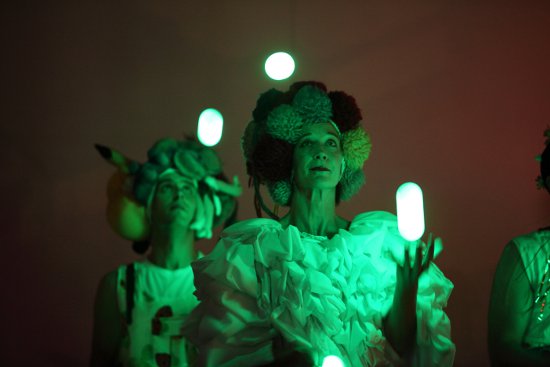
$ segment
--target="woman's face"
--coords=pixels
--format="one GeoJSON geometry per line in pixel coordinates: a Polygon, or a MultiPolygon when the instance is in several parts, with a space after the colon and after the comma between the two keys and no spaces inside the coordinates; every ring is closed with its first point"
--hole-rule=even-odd
{"type": "Polygon", "coordinates": [[[304,134],[297,143],[294,150],[293,163],[294,184],[301,189],[330,189],[336,187],[341,177],[342,159],[342,150],[339,135],[337,131],[331,123],[318,123],[306,127],[304,134]]]}
{"type": "Polygon", "coordinates": [[[151,218],[153,225],[158,224],[178,224],[184,226],[189,226],[192,222],[194,218],[196,207],[197,189],[192,180],[175,172],[162,175],[157,185],[151,206],[151,218]]]}

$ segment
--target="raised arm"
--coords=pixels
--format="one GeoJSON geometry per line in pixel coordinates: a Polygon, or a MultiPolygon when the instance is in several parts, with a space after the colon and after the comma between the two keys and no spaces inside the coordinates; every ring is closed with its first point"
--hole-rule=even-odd
{"type": "Polygon", "coordinates": [[[396,286],[393,303],[388,314],[384,320],[384,328],[386,337],[395,350],[402,358],[406,358],[410,356],[414,349],[417,323],[416,308],[419,276],[426,270],[434,256],[434,247],[432,241],[432,235],[430,234],[428,242],[428,248],[425,256],[422,256],[422,247],[417,245],[414,259],[411,264],[409,252],[405,247],[404,261],[403,265],[397,265],[396,272],[396,286]]]}

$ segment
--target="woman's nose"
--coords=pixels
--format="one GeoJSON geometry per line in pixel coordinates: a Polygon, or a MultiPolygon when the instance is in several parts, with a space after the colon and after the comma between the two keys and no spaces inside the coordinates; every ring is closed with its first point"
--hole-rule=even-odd
{"type": "Polygon", "coordinates": [[[317,160],[323,160],[323,161],[327,160],[328,157],[327,156],[325,152],[321,151],[320,151],[316,153],[314,157],[317,160]]]}

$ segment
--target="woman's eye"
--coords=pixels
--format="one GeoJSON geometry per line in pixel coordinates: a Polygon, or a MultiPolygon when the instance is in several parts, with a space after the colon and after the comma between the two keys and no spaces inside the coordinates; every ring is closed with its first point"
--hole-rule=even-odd
{"type": "Polygon", "coordinates": [[[337,142],[333,139],[329,139],[327,142],[328,145],[332,147],[336,147],[338,146],[337,142]]]}
{"type": "Polygon", "coordinates": [[[305,140],[299,145],[302,147],[310,146],[311,145],[311,141],[307,140],[305,140]]]}

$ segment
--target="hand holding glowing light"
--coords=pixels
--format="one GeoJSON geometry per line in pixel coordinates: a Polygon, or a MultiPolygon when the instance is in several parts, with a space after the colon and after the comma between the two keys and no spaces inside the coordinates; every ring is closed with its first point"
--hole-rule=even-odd
{"type": "Polygon", "coordinates": [[[422,189],[418,185],[409,181],[401,185],[396,192],[396,200],[399,232],[406,242],[395,247],[393,255],[396,266],[396,276],[395,291],[392,305],[389,312],[384,321],[385,337],[399,354],[407,354],[414,350],[417,324],[417,297],[420,277],[429,267],[434,257],[434,250],[432,234],[428,235],[427,247],[423,254],[423,245],[420,239],[425,231],[422,189]]]}
{"type": "MultiPolygon", "coordinates": [[[[406,182],[399,186],[396,193],[396,197],[398,224],[399,231],[402,237],[408,241],[415,242],[421,238],[425,230],[425,226],[423,202],[423,194],[421,188],[415,182],[406,182]]],[[[442,251],[442,241],[438,236],[432,241],[431,234],[426,245],[429,251],[433,246],[434,258],[442,251]]]]}
{"type": "Polygon", "coordinates": [[[342,360],[337,356],[333,355],[329,355],[324,358],[322,363],[322,367],[344,367],[344,364],[342,360]]]}
{"type": "Polygon", "coordinates": [[[404,183],[397,189],[396,196],[398,227],[400,233],[402,237],[409,241],[416,241],[421,238],[425,230],[424,215],[422,190],[416,183],[410,182],[404,183]]]}
{"type": "Polygon", "coordinates": [[[428,268],[429,264],[435,257],[434,247],[434,243],[441,247],[441,241],[437,237],[434,242],[431,232],[429,235],[424,254],[422,254],[423,245],[420,239],[424,233],[425,227],[422,190],[416,183],[410,182],[406,182],[399,187],[396,193],[396,197],[398,224],[400,235],[410,243],[405,247],[403,265],[398,267],[398,287],[404,290],[416,289],[419,276],[428,268]]]}

